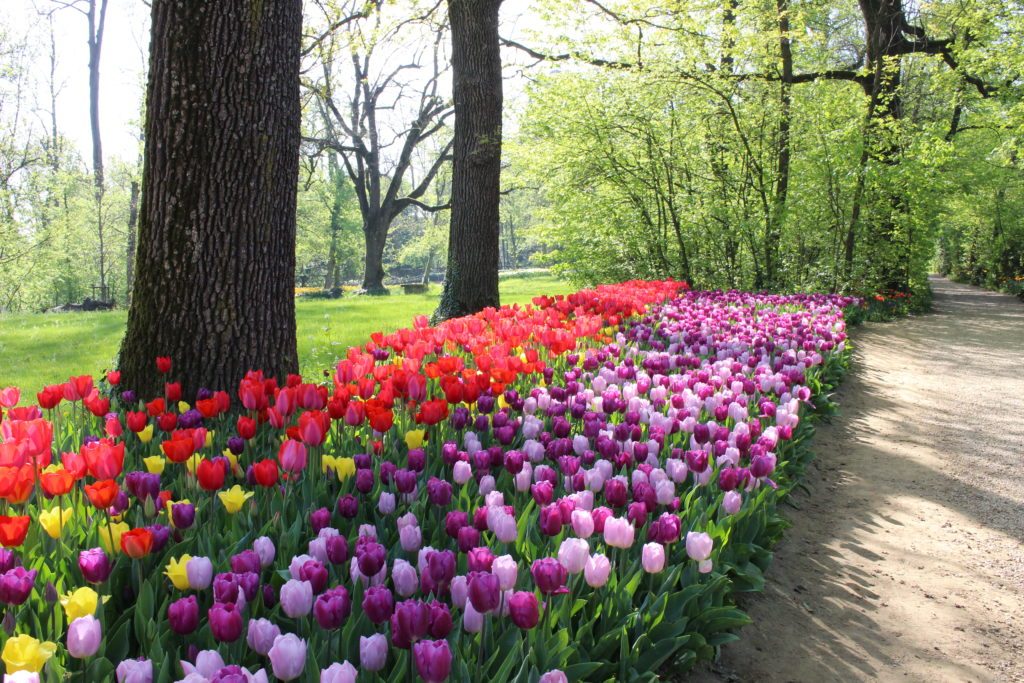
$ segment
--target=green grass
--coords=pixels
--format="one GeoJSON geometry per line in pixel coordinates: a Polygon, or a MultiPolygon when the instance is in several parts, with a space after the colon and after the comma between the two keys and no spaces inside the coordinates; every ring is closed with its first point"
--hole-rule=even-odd
{"type": "MultiPolygon", "coordinates": [[[[71,375],[99,373],[112,367],[125,326],[126,311],[50,314],[21,314],[0,316],[0,387],[19,386],[27,397],[32,396],[44,385],[61,382],[71,375]]],[[[350,346],[363,344],[374,331],[388,332],[410,325],[415,314],[431,314],[436,305],[441,286],[434,284],[429,294],[413,295],[393,294],[388,297],[348,297],[336,300],[299,298],[297,304],[298,349],[302,372],[310,378],[333,365],[335,360],[350,346]]],[[[536,295],[568,293],[576,288],[543,272],[503,279],[501,283],[502,303],[527,303],[536,295]]]]}

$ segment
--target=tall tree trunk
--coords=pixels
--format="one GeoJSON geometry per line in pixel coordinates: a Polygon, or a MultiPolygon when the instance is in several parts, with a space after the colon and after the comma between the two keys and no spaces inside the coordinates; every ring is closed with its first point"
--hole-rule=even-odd
{"type": "Polygon", "coordinates": [[[297,368],[294,296],[296,200],[300,135],[299,75],[302,19],[302,0],[253,3],[247,0],[153,0],[142,202],[134,294],[120,356],[124,386],[149,397],[160,393],[165,378],[155,374],[154,357],[171,356],[175,365],[171,376],[181,382],[188,397],[200,387],[231,389],[248,369],[261,370],[280,379],[297,368]]]}
{"type": "Polygon", "coordinates": [[[452,191],[448,257],[445,284],[434,319],[445,319],[470,314],[489,306],[498,306],[499,221],[503,91],[498,23],[501,0],[449,0],[448,9],[452,38],[453,91],[455,108],[452,191]]]}
{"type": "Polygon", "coordinates": [[[362,286],[362,293],[370,295],[386,295],[390,293],[383,283],[385,274],[383,266],[383,255],[386,243],[388,231],[391,221],[386,215],[374,214],[368,216],[363,227],[364,231],[365,245],[364,274],[362,286]]]}
{"type": "Polygon", "coordinates": [[[89,77],[90,119],[93,153],[94,193],[99,254],[100,296],[107,301],[105,240],[104,229],[103,202],[105,191],[105,182],[99,111],[100,61],[105,27],[105,18],[108,0],[90,0],[87,14],[89,33],[88,45],[89,49],[89,77]]]}
{"type": "Polygon", "coordinates": [[[140,186],[138,181],[132,180],[130,187],[129,212],[127,230],[126,261],[126,301],[130,304],[134,279],[134,262],[137,243],[138,208],[140,193],[140,186]]]}
{"type": "Polygon", "coordinates": [[[329,226],[330,236],[327,269],[324,286],[325,291],[330,291],[340,286],[338,274],[338,243],[342,225],[342,214],[344,207],[343,189],[345,180],[333,151],[328,158],[328,169],[333,196],[330,212],[330,222],[329,226]]]}
{"type": "Polygon", "coordinates": [[[792,83],[794,74],[789,15],[789,0],[776,0],[778,18],[780,54],[782,70],[780,86],[780,101],[775,196],[765,236],[764,257],[765,285],[769,288],[775,288],[780,284],[777,271],[778,247],[782,240],[782,228],[788,195],[791,159],[792,83]]]}

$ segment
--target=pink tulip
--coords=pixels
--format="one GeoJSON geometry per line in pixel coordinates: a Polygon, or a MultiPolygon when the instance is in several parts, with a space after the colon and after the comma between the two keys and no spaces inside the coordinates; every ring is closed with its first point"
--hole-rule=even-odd
{"type": "Polygon", "coordinates": [[[665,549],[661,544],[652,542],[644,545],[642,551],[642,566],[645,571],[652,574],[659,573],[664,570],[666,559],[665,549]]]}

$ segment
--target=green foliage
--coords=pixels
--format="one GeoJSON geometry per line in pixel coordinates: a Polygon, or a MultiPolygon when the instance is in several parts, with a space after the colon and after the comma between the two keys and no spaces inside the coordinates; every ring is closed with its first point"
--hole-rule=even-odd
{"type": "Polygon", "coordinates": [[[731,20],[718,2],[699,2],[664,10],[642,3],[619,0],[600,13],[588,2],[552,3],[547,28],[531,43],[551,54],[574,54],[534,82],[521,131],[510,153],[515,173],[541,188],[546,204],[532,232],[549,248],[549,262],[557,272],[581,284],[634,277],[679,277],[699,287],[846,291],[867,294],[894,288],[908,293],[923,288],[938,249],[943,270],[979,283],[1004,284],[1024,274],[1018,133],[1023,114],[1017,76],[1024,60],[1021,13],[993,0],[974,3],[932,2],[911,21],[928,35],[954,41],[956,69],[934,54],[904,54],[899,63],[900,88],[872,105],[859,82],[811,75],[846,70],[870,84],[872,70],[863,63],[864,23],[856,5],[797,0],[787,3],[794,74],[805,77],[785,87],[781,82],[779,3],[739,3],[731,20]],[[888,106],[899,109],[896,117],[878,114],[888,106]],[[791,154],[786,175],[783,149],[791,154]]]}

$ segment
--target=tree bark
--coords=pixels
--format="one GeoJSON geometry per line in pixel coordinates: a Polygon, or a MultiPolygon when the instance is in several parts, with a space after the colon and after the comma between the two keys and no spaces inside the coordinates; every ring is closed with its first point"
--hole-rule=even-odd
{"type": "Polygon", "coordinates": [[[170,356],[174,363],[172,378],[182,382],[186,397],[200,388],[231,389],[250,368],[281,378],[297,369],[294,305],[296,200],[300,135],[299,77],[302,15],[302,0],[275,0],[258,4],[243,0],[153,0],[142,200],[134,293],[120,359],[124,385],[145,397],[159,394],[166,379],[155,372],[154,357],[170,356]]]}
{"type": "Polygon", "coordinates": [[[365,218],[365,222],[363,227],[365,240],[364,276],[361,290],[364,294],[375,295],[386,295],[390,292],[383,284],[385,274],[383,266],[383,256],[389,228],[394,216],[371,214],[365,218]]]}
{"type": "Polygon", "coordinates": [[[139,181],[132,180],[130,188],[129,211],[127,230],[126,261],[126,301],[130,303],[131,299],[134,280],[134,259],[137,246],[137,231],[140,191],[139,181]]]}
{"type": "Polygon", "coordinates": [[[789,0],[777,0],[776,4],[778,17],[779,42],[782,71],[780,85],[780,101],[775,196],[766,231],[764,249],[764,261],[765,285],[770,289],[777,287],[779,278],[777,273],[778,248],[782,238],[782,228],[788,196],[791,160],[792,83],[794,75],[789,16],[789,0]]]}
{"type": "Polygon", "coordinates": [[[105,191],[105,178],[101,136],[99,108],[100,62],[105,25],[105,18],[108,0],[89,0],[87,15],[89,34],[88,40],[89,54],[88,70],[89,74],[90,121],[93,152],[94,194],[97,224],[100,288],[100,296],[107,301],[105,244],[103,202],[105,191]]]}
{"type": "Polygon", "coordinates": [[[498,306],[500,171],[502,132],[502,79],[498,21],[501,0],[449,0],[448,9],[452,38],[453,89],[455,108],[452,191],[448,257],[444,288],[434,318],[440,320],[471,314],[489,306],[498,306]]]}
{"type": "Polygon", "coordinates": [[[334,152],[330,152],[328,159],[328,170],[333,196],[330,212],[330,222],[329,226],[330,238],[327,268],[324,285],[324,289],[329,292],[341,286],[339,275],[338,260],[339,238],[342,227],[342,213],[344,209],[344,176],[339,166],[334,152]]]}

